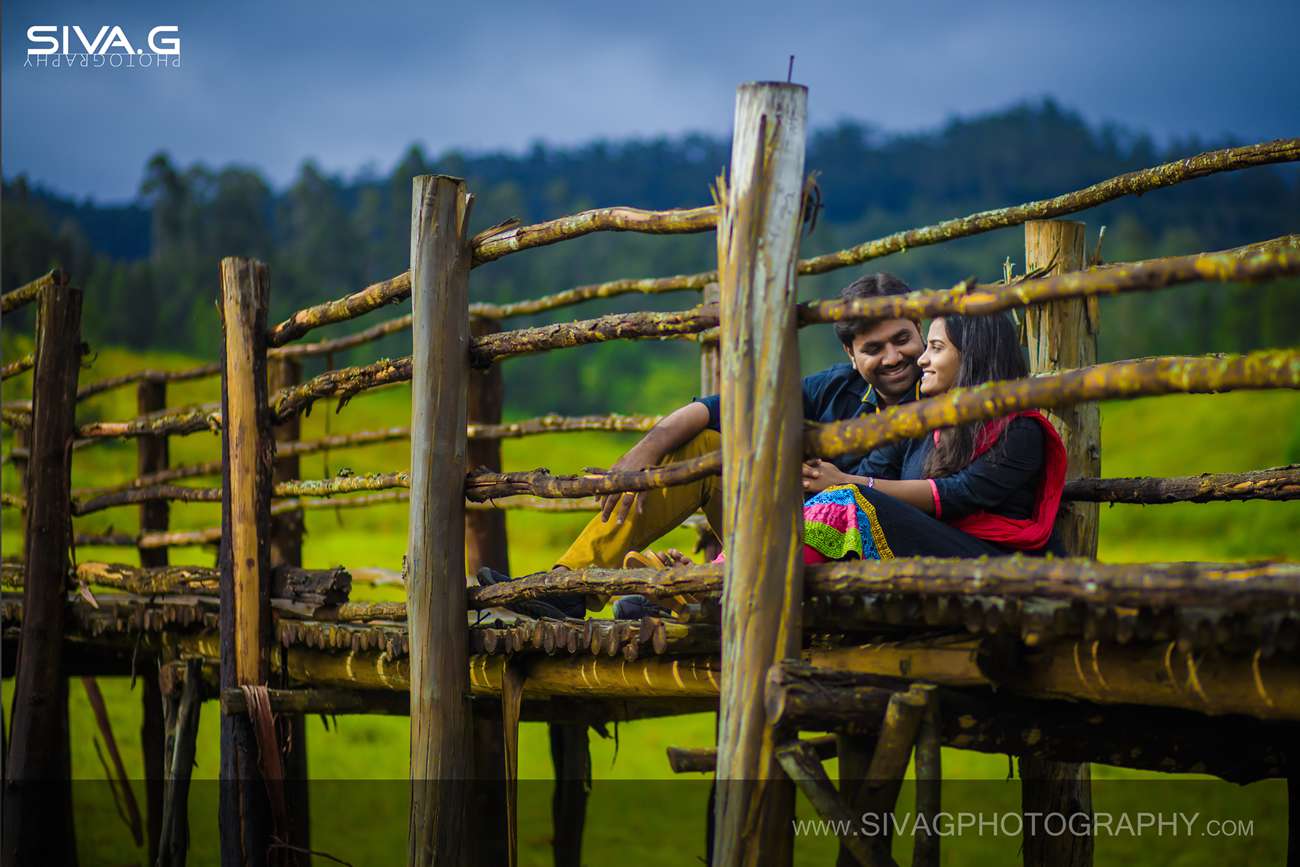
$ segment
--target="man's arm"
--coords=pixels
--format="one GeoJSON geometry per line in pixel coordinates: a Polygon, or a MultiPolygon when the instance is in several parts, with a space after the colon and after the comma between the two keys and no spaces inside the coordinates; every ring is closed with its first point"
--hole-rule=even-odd
{"type": "MultiPolygon", "coordinates": [[[[711,414],[706,405],[697,401],[693,401],[662,418],[649,432],[610,467],[610,472],[640,470],[657,465],[670,453],[688,442],[708,427],[711,414]]],[[[612,513],[617,523],[623,523],[635,503],[639,514],[642,501],[639,491],[618,494],[609,494],[602,497],[601,520],[608,521],[612,513]]]]}

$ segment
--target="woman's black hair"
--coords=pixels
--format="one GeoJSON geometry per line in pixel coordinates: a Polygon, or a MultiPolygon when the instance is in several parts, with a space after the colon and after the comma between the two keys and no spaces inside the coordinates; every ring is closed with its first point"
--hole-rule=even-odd
{"type": "MultiPolygon", "coordinates": [[[[1028,374],[1028,368],[1015,325],[1007,314],[994,314],[985,316],[952,315],[941,317],[950,343],[962,355],[953,387],[973,387],[987,382],[1025,378],[1028,374]]],[[[949,475],[966,466],[973,460],[977,436],[982,422],[943,429],[934,448],[926,459],[924,472],[927,477],[934,478],[949,475]]]]}

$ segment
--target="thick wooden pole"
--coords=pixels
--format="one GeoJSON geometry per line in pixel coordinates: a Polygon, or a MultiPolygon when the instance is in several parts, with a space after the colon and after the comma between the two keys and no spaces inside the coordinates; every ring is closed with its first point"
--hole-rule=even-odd
{"type": "MultiPolygon", "coordinates": [[[[718,394],[721,387],[721,352],[717,341],[701,341],[700,346],[700,395],[718,394]]],[[[707,530],[700,528],[699,549],[706,562],[714,560],[722,549],[714,533],[720,528],[711,528],[707,530]]],[[[720,304],[720,289],[717,283],[709,283],[702,292],[702,304],[720,304]]]]}
{"type": "MultiPolygon", "coordinates": [[[[473,714],[474,737],[474,787],[471,817],[475,847],[474,861],[486,867],[508,863],[509,857],[506,800],[504,729],[500,705],[495,701],[483,700],[474,703],[473,714]]],[[[485,565],[504,574],[510,574],[505,511],[500,509],[465,511],[466,572],[472,575],[485,565]]],[[[500,364],[485,369],[468,371],[467,419],[470,424],[500,424],[504,400],[504,384],[500,364]]],[[[495,439],[472,439],[467,444],[467,463],[469,468],[484,467],[497,471],[502,469],[500,441],[495,439]]],[[[500,331],[500,321],[475,317],[470,322],[471,336],[479,336],[500,331]]]]}
{"type": "Polygon", "coordinates": [[[26,548],[23,595],[24,605],[16,670],[3,808],[3,839],[0,848],[4,865],[77,863],[72,804],[67,683],[62,667],[69,546],[71,539],[70,466],[80,349],[81,290],[69,286],[60,273],[40,294],[36,335],[31,446],[27,475],[26,548]]]}
{"type": "MultiPolygon", "coordinates": [[[[1097,298],[1058,301],[1024,310],[1030,370],[1035,375],[1096,364],[1098,315],[1097,298]]],[[[1060,763],[1025,757],[1020,761],[1023,811],[1091,812],[1090,766],[1086,764],[1060,763]]],[[[1025,226],[1026,272],[1050,267],[1049,275],[1081,270],[1085,265],[1085,224],[1062,220],[1028,221],[1025,226]]],[[[1097,403],[1082,403],[1052,411],[1049,416],[1066,444],[1069,478],[1100,476],[1100,415],[1097,403]]],[[[1026,829],[1023,851],[1025,867],[1081,867],[1092,864],[1093,844],[1091,836],[1032,834],[1026,829]]],[[[1098,503],[1063,502],[1056,529],[1069,555],[1096,557],[1098,534],[1098,503]]]]}
{"type": "MultiPolygon", "coordinates": [[[[289,752],[284,757],[284,789],[289,825],[289,844],[304,850],[310,849],[310,811],[308,778],[306,717],[302,714],[287,714],[289,752]]],[[[301,509],[272,515],[270,529],[270,565],[273,571],[278,566],[301,567],[304,530],[304,513],[301,509]]],[[[268,393],[273,394],[279,390],[299,383],[302,377],[301,364],[293,358],[270,358],[268,362],[268,393]]],[[[273,483],[296,480],[301,477],[299,456],[291,453],[282,457],[278,448],[272,474],[273,483]]],[[[297,442],[300,438],[300,416],[295,415],[273,428],[276,444],[297,442]]]]}
{"type": "MultiPolygon", "coordinates": [[[[1023,311],[1031,374],[1052,373],[1093,365],[1097,360],[1098,298],[1064,300],[1027,308],[1023,311]]],[[[1046,276],[1081,270],[1085,265],[1085,225],[1079,222],[1055,220],[1025,223],[1026,272],[1052,266],[1046,276]]],[[[1100,433],[1100,415],[1098,403],[1091,402],[1053,409],[1049,414],[1065,443],[1068,459],[1067,478],[1098,478],[1101,474],[1100,433]]],[[[1067,551],[1073,555],[1095,557],[1098,540],[1098,503],[1062,503],[1057,530],[1067,551]]]]}
{"type": "Polygon", "coordinates": [[[801,223],[807,90],[798,84],[752,83],[738,88],[730,178],[719,180],[718,244],[721,302],[723,489],[726,533],[722,631],[723,676],[721,685],[714,859],[719,865],[785,864],[791,861],[794,788],[774,757],[774,732],[766,721],[762,691],[766,672],[776,660],[799,655],[802,588],[801,509],[802,404],[795,313],[795,267],[801,223]]]}
{"type": "MultiPolygon", "coordinates": [[[[269,290],[266,265],[246,258],[226,258],[221,261],[221,305],[223,325],[222,421],[223,480],[220,600],[221,688],[267,684],[269,671],[270,599],[268,528],[270,524],[271,475],[274,450],[267,399],[266,354],[266,322],[269,290]]],[[[223,715],[221,719],[220,804],[221,854],[223,867],[266,864],[272,829],[266,789],[258,763],[258,749],[249,715],[223,715]]]]}
{"type": "Polygon", "coordinates": [[[157,856],[153,863],[159,867],[185,867],[189,839],[188,798],[195,755],[202,697],[202,660],[192,659],[184,663],[174,663],[165,668],[158,679],[163,682],[160,692],[165,698],[165,789],[157,856]],[[184,672],[183,682],[177,683],[180,672],[184,672]]]}
{"type": "Polygon", "coordinates": [[[409,866],[465,863],[471,847],[467,839],[467,786],[473,772],[464,540],[464,489],[467,460],[466,416],[469,357],[468,279],[472,256],[468,223],[472,200],[461,179],[426,175],[413,178],[410,259],[412,278],[413,328],[410,511],[407,562],[408,619],[410,642],[411,742],[411,797],[408,840],[409,866]]]}
{"type": "MultiPolygon", "coordinates": [[[[162,828],[164,785],[164,759],[165,741],[163,700],[159,687],[155,659],[148,662],[149,670],[142,679],[142,721],[140,733],[144,770],[146,818],[150,864],[158,861],[158,843],[162,828]]],[[[169,462],[169,438],[165,435],[141,437],[137,439],[137,476],[141,477],[167,469],[169,462]]],[[[146,380],[137,384],[137,409],[140,416],[160,411],[166,408],[166,382],[146,380]]],[[[169,527],[169,504],[165,499],[141,503],[139,519],[141,535],[150,532],[166,532],[169,527]]],[[[141,567],[168,566],[168,548],[137,548],[141,567]]]]}

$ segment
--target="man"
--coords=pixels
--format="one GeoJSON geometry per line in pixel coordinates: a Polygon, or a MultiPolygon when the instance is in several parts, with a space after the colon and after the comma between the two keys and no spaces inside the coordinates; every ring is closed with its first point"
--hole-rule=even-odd
{"type": "MultiPolygon", "coordinates": [[[[802,379],[804,417],[812,422],[843,421],[917,399],[919,375],[916,361],[925,349],[917,322],[906,319],[841,321],[834,326],[848,360],[802,379]]],[[[635,493],[611,494],[603,498],[601,513],[594,517],[557,563],[555,568],[620,567],[627,552],[647,547],[699,509],[703,509],[716,536],[722,537],[722,496],[719,476],[712,476],[683,485],[635,493]]],[[[719,398],[715,395],[696,399],[666,416],[611,467],[611,471],[632,471],[697,457],[720,448],[719,398]]],[[[846,300],[905,294],[911,289],[894,275],[879,273],[865,276],[845,287],[839,295],[846,300]]],[[[834,459],[834,465],[848,472],[865,456],[853,455],[834,459]]],[[[805,476],[818,473],[816,461],[805,466],[805,476]]]]}

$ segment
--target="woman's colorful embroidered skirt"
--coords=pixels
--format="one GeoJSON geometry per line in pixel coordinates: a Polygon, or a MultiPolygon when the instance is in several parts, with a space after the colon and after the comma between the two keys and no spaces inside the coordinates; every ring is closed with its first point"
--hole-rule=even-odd
{"type": "Polygon", "coordinates": [[[804,523],[805,563],[813,563],[852,558],[886,560],[894,557],[884,533],[875,506],[865,498],[856,485],[842,485],[830,487],[804,502],[804,523]]]}

